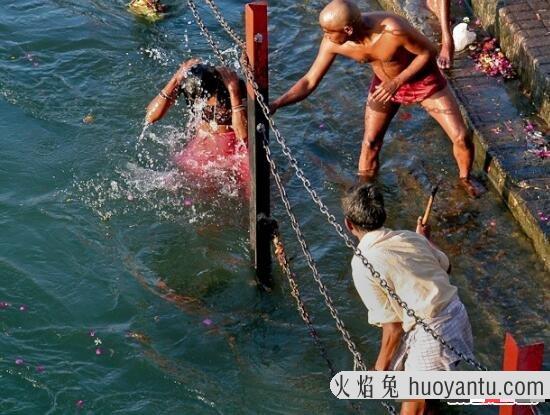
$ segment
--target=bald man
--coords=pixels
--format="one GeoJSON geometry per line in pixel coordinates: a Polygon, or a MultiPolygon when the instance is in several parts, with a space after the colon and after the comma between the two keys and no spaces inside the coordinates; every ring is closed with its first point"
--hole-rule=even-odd
{"type": "Polygon", "coordinates": [[[483,190],[470,176],[474,155],[474,145],[461,116],[457,103],[437,65],[437,50],[429,40],[398,15],[382,12],[362,13],[353,2],[346,0],[333,0],[320,13],[319,21],[324,34],[317,57],[308,72],[285,93],[274,101],[271,106],[272,113],[279,108],[304,100],[314,91],[338,55],[344,56],[360,63],[370,63],[374,73],[365,109],[365,128],[358,168],[360,176],[370,180],[379,170],[379,156],[386,130],[401,104],[420,103],[441,126],[452,142],[454,156],[458,166],[460,183],[471,197],[477,197],[483,190]]]}

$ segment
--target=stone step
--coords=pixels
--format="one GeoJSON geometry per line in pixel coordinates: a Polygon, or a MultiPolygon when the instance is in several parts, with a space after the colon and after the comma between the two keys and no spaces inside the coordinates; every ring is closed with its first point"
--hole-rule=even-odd
{"type": "Polygon", "coordinates": [[[492,0],[474,0],[471,5],[487,30],[499,39],[502,50],[514,65],[526,90],[530,94],[533,104],[537,109],[541,118],[550,124],[550,0],[508,0],[496,2],[492,0]]]}

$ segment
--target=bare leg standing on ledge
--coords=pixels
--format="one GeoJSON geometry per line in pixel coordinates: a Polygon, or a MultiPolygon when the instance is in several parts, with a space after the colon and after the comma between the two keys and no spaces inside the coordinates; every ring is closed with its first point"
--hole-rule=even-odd
{"type": "Polygon", "coordinates": [[[437,60],[438,66],[442,69],[448,69],[452,67],[454,52],[454,45],[450,25],[450,0],[427,0],[427,7],[438,19],[440,23],[442,36],[441,41],[442,45],[437,60]]]}

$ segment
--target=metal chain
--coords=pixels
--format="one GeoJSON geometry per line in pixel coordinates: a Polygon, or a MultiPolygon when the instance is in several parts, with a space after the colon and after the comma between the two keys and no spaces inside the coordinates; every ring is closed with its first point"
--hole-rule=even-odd
{"type": "MultiPolygon", "coordinates": [[[[267,158],[270,163],[272,173],[279,188],[282,193],[283,202],[291,220],[292,226],[296,232],[302,249],[310,267],[314,274],[314,278],[319,285],[319,289],[332,316],[336,320],[336,325],[354,358],[355,364],[363,370],[367,370],[362,358],[358,351],[356,346],[352,340],[350,335],[341,319],[340,319],[326,288],[322,281],[319,273],[316,267],[315,262],[310,252],[297,221],[293,213],[281,180],[277,172],[276,166],[271,157],[270,147],[266,147],[267,158]]],[[[188,0],[188,3],[194,12],[192,12],[200,28],[208,38],[208,43],[215,49],[217,48],[216,43],[206,28],[194,4],[193,0],[188,0]]],[[[265,128],[262,124],[262,129],[265,139],[265,128]]],[[[220,50],[214,52],[218,55],[220,50]]]]}
{"type": "Polygon", "coordinates": [[[288,158],[290,164],[295,171],[296,176],[299,178],[315,204],[319,207],[321,213],[325,215],[328,221],[334,228],[338,234],[349,248],[353,250],[354,254],[359,257],[364,265],[370,272],[373,277],[378,280],[380,285],[406,312],[408,316],[414,318],[415,322],[420,325],[423,329],[442,345],[450,350],[463,360],[474,367],[479,370],[488,370],[485,366],[461,352],[445,340],[437,333],[411,308],[400,297],[388,284],[388,283],[374,268],[361,251],[353,242],[321,199],[313,188],[310,181],[299,166],[297,160],[292,154],[292,152],[286,143],[270,114],[269,108],[265,102],[263,95],[259,92],[259,88],[252,76],[252,72],[247,61],[243,59],[243,72],[247,79],[252,84],[258,102],[275,136],[276,141],[281,145],[283,154],[288,158]]]}
{"type": "Polygon", "coordinates": [[[224,66],[229,66],[228,63],[222,53],[218,43],[216,41],[212,36],[201,18],[196,5],[193,0],[188,0],[187,3],[201,32],[202,32],[210,46],[218,58],[224,66]]]}
{"type": "MultiPolygon", "coordinates": [[[[336,323],[336,325],[354,358],[354,370],[366,371],[367,368],[357,348],[343,322],[340,318],[326,287],[322,280],[299,224],[293,211],[285,188],[283,184],[276,165],[273,159],[272,155],[266,135],[264,124],[258,124],[258,130],[263,136],[263,144],[272,175],[275,180],[276,187],[278,188],[280,197],[284,205],[292,227],[296,233],[299,244],[311,270],[314,278],[318,285],[319,291],[323,297],[326,305],[336,323]]],[[[382,401],[381,403],[388,412],[393,415],[397,415],[395,408],[389,403],[382,401]]]]}
{"type": "Polygon", "coordinates": [[[300,246],[309,266],[312,271],[314,279],[317,282],[319,290],[331,315],[335,320],[337,329],[339,330],[347,346],[354,358],[354,363],[362,370],[368,370],[357,348],[339,315],[325,285],[322,281],[321,277],[302,232],[299,224],[293,212],[285,189],[271,154],[269,147],[263,143],[266,150],[266,155],[270,168],[283,203],[290,219],[291,225],[297,236],[300,246]]]}
{"type": "MultiPolygon", "coordinates": [[[[328,221],[334,228],[338,234],[349,248],[353,250],[354,254],[360,258],[364,265],[370,272],[373,278],[377,279],[380,285],[406,312],[408,316],[414,318],[415,322],[419,325],[438,342],[450,350],[463,360],[474,367],[479,370],[488,370],[484,365],[460,352],[452,345],[445,340],[437,333],[411,308],[399,296],[388,284],[388,282],[376,271],[372,265],[363,254],[360,249],[355,246],[351,239],[345,232],[343,228],[337,221],[335,217],[314,190],[310,181],[299,166],[297,161],[271,116],[269,108],[263,96],[259,91],[259,87],[253,76],[253,72],[245,55],[242,59],[242,65],[243,73],[247,80],[252,86],[258,103],[270,127],[274,134],[276,141],[281,145],[283,154],[287,157],[297,176],[302,182],[306,190],[314,202],[319,208],[321,213],[325,215],[328,221]]],[[[205,28],[197,12],[194,14],[200,29],[205,28]]],[[[217,55],[220,53],[213,39],[209,43],[214,49],[217,55]]],[[[210,35],[206,29],[203,34],[211,39],[210,35]]],[[[193,0],[188,0],[188,3],[193,3],[193,0]]]]}
{"type": "Polygon", "coordinates": [[[332,362],[328,357],[327,351],[322,343],[312,322],[310,316],[302,299],[301,295],[295,275],[290,266],[283,243],[282,243],[278,229],[276,229],[273,238],[273,243],[275,250],[275,254],[278,260],[279,264],[287,278],[290,288],[290,293],[295,300],[298,311],[302,319],[306,324],[311,337],[318,348],[323,358],[326,362],[330,371],[332,377],[337,373],[332,362]]]}
{"type": "Polygon", "coordinates": [[[225,18],[216,4],[211,0],[204,0],[208,5],[211,9],[214,15],[222,27],[226,32],[239,47],[244,50],[245,48],[245,43],[243,39],[239,37],[239,36],[229,24],[225,18]]]}

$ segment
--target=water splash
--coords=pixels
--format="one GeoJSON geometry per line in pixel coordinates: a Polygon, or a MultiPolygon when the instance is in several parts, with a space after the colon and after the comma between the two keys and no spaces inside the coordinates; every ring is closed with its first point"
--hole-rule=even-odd
{"type": "Polygon", "coordinates": [[[203,118],[203,112],[206,106],[206,100],[198,100],[182,114],[187,120],[187,128],[183,129],[172,126],[155,125],[154,130],[149,123],[144,123],[140,132],[134,140],[134,144],[124,150],[129,159],[113,171],[97,173],[95,177],[85,180],[74,179],[72,189],[68,192],[68,200],[75,199],[83,203],[104,221],[108,221],[119,216],[129,215],[146,218],[152,216],[163,221],[197,223],[209,223],[222,211],[228,209],[242,213],[246,201],[242,196],[241,186],[235,178],[232,165],[237,165],[237,159],[224,160],[223,167],[217,166],[208,166],[208,175],[200,180],[195,177],[189,177],[175,165],[174,156],[185,147],[187,142],[193,138],[203,118]]]}

